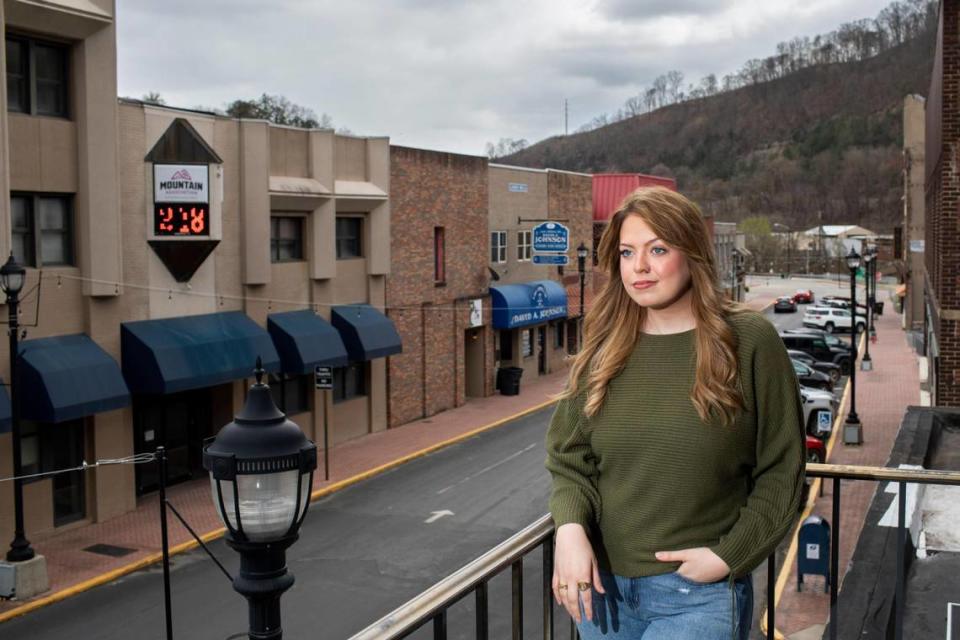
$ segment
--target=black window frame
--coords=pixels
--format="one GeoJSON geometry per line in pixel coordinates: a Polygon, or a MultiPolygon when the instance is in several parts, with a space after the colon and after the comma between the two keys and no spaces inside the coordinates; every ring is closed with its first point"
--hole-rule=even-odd
{"type": "Polygon", "coordinates": [[[344,367],[337,367],[333,369],[333,388],[332,397],[334,405],[349,400],[359,397],[364,397],[368,395],[367,374],[367,362],[351,363],[344,367]]]}
{"type": "Polygon", "coordinates": [[[554,349],[563,349],[565,344],[565,321],[558,321],[553,324],[554,334],[554,349]]]}
{"type": "MultiPolygon", "coordinates": [[[[70,46],[66,43],[37,38],[23,34],[6,32],[5,37],[5,48],[8,41],[18,43],[22,48],[22,60],[20,71],[23,100],[18,104],[11,104],[8,90],[7,111],[35,116],[71,118],[69,97],[71,64],[70,55],[70,46]],[[37,78],[37,51],[39,47],[56,51],[62,71],[61,78],[48,79],[37,78]],[[60,108],[48,111],[40,111],[40,83],[53,84],[60,108]]],[[[7,80],[9,90],[9,76],[7,80]]]]}
{"type": "Polygon", "coordinates": [[[75,267],[77,262],[74,205],[72,195],[45,193],[11,192],[10,196],[11,218],[11,235],[18,233],[18,229],[25,229],[24,234],[28,240],[25,244],[32,252],[30,256],[17,256],[18,261],[25,266],[34,268],[51,267],[75,267]],[[63,202],[65,214],[65,223],[63,229],[45,229],[41,227],[42,222],[38,213],[40,200],[46,199],[57,200],[63,202]],[[64,237],[64,250],[65,262],[44,262],[43,257],[43,238],[45,232],[49,234],[53,233],[64,237]],[[14,228],[12,218],[13,200],[22,199],[27,203],[26,212],[28,223],[27,227],[14,228]]]}
{"type": "Polygon", "coordinates": [[[336,259],[351,259],[364,257],[364,248],[363,235],[364,221],[361,216],[356,216],[336,215],[335,230],[336,259]],[[353,232],[349,234],[344,233],[348,220],[353,232]]]}
{"type": "Polygon", "coordinates": [[[271,263],[301,262],[305,260],[305,216],[294,215],[286,213],[271,213],[270,226],[270,247],[271,263]],[[279,233],[283,222],[292,221],[296,223],[296,237],[292,238],[280,237],[279,233]],[[283,246],[296,248],[290,257],[281,257],[281,250],[283,246]]]}
{"type": "Polygon", "coordinates": [[[492,264],[503,264],[507,262],[507,232],[504,230],[495,230],[490,232],[490,256],[492,264]],[[497,242],[494,242],[494,238],[497,238],[497,242]]]}
{"type": "Polygon", "coordinates": [[[313,392],[313,376],[285,373],[269,374],[268,380],[274,403],[288,416],[311,411],[313,392]]]}

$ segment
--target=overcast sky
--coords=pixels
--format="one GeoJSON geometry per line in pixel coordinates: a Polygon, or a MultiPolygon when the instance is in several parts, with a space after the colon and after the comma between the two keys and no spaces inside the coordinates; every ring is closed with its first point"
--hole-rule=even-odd
{"type": "Polygon", "coordinates": [[[139,98],[151,91],[159,92],[170,106],[223,108],[229,100],[276,93],[333,118],[334,124],[362,135],[388,135],[394,144],[483,155],[485,143],[504,137],[535,141],[563,132],[563,99],[568,99],[571,132],[601,113],[612,113],[664,71],[682,70],[687,85],[708,74],[724,75],[738,69],[746,59],[774,54],[776,44],[796,36],[830,32],[843,22],[876,16],[888,0],[270,0],[118,0],[119,95],[139,98]]]}

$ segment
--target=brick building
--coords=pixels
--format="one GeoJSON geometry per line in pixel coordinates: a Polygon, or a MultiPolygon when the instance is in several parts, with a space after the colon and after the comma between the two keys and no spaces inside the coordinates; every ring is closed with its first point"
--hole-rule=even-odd
{"type": "Polygon", "coordinates": [[[461,405],[469,398],[493,394],[493,341],[490,332],[489,272],[487,268],[488,245],[485,231],[488,214],[488,185],[486,158],[393,146],[390,151],[391,173],[391,225],[396,231],[391,237],[392,270],[386,285],[387,312],[401,336],[404,352],[389,359],[389,425],[396,426],[461,405]]]}
{"type": "Polygon", "coordinates": [[[904,160],[903,175],[904,194],[903,203],[904,218],[902,232],[906,237],[902,238],[899,255],[895,256],[901,266],[903,281],[903,325],[906,330],[921,330],[923,325],[924,292],[924,251],[925,229],[924,188],[925,171],[924,166],[924,98],[916,95],[909,95],[904,98],[903,117],[903,156],[904,160]]]}
{"type": "Polygon", "coordinates": [[[939,9],[939,22],[936,49],[926,105],[925,138],[926,199],[925,224],[925,350],[930,363],[929,377],[933,405],[938,406],[960,406],[960,227],[957,213],[960,208],[960,58],[960,0],[942,0],[939,9]]]}

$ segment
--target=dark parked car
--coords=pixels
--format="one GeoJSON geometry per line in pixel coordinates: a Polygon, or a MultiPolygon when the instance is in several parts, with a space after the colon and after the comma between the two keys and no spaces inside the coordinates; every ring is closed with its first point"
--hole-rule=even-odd
{"type": "Polygon", "coordinates": [[[800,384],[810,387],[832,391],[833,387],[829,376],[814,370],[806,365],[795,360],[792,360],[793,367],[800,384]]]}
{"type": "Polygon", "coordinates": [[[780,296],[776,301],[774,307],[774,313],[788,312],[792,313],[797,311],[797,305],[793,297],[787,296],[780,296]]]}
{"type": "Polygon", "coordinates": [[[793,350],[788,350],[788,354],[791,359],[798,361],[817,371],[828,375],[835,386],[841,376],[841,370],[840,366],[831,362],[825,362],[817,360],[812,356],[803,351],[793,350]]]}
{"type": "Polygon", "coordinates": [[[807,457],[807,462],[821,464],[825,461],[826,455],[826,450],[823,441],[813,436],[807,435],[805,441],[807,457]]]}
{"type": "Polygon", "coordinates": [[[803,334],[814,335],[822,337],[830,348],[844,349],[849,353],[851,347],[849,337],[842,338],[834,334],[828,333],[822,329],[811,327],[802,327],[800,328],[783,330],[783,333],[794,334],[803,334]]]}
{"type": "Polygon", "coordinates": [[[795,350],[805,352],[820,362],[831,362],[839,366],[843,375],[848,375],[850,366],[850,351],[849,346],[836,346],[828,344],[827,337],[820,333],[809,333],[814,330],[809,329],[802,333],[781,332],[780,336],[788,350],[795,350]]]}

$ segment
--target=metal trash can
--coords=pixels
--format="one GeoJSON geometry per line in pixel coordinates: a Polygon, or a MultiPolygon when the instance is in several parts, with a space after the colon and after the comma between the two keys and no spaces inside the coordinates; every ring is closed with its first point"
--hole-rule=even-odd
{"type": "Polygon", "coordinates": [[[874,301],[874,313],[879,316],[883,315],[884,301],[874,301]]]}
{"type": "Polygon", "coordinates": [[[521,367],[500,367],[497,372],[497,387],[502,395],[518,395],[520,390],[520,381],[523,371],[521,367]]]}

